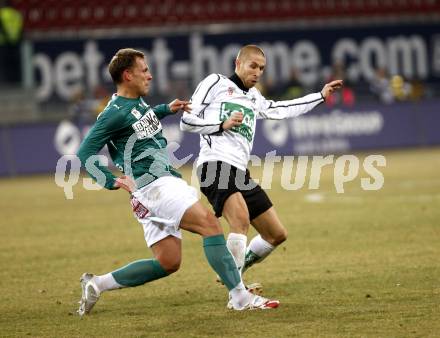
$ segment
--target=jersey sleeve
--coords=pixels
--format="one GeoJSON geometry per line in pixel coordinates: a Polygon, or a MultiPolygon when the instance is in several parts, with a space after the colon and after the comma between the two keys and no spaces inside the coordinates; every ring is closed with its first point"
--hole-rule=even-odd
{"type": "Polygon", "coordinates": [[[277,120],[289,118],[298,116],[304,114],[308,112],[324,101],[323,95],[319,92],[310,94],[303,97],[291,100],[279,101],[268,100],[261,96],[261,104],[259,113],[257,114],[257,118],[262,119],[272,119],[277,120]]]}
{"type": "Polygon", "coordinates": [[[120,153],[117,148],[112,141],[109,141],[107,144],[107,149],[108,147],[109,154],[112,160],[115,165],[120,171],[124,172],[124,161],[121,155],[121,151],[120,153]]]}
{"type": "Polygon", "coordinates": [[[152,108],[152,109],[157,117],[160,119],[162,119],[167,116],[173,114],[173,113],[170,109],[168,104],[161,104],[152,108]]]}
{"type": "Polygon", "coordinates": [[[202,134],[215,134],[223,131],[222,126],[222,121],[218,119],[212,120],[205,119],[204,113],[206,108],[215,99],[216,87],[220,81],[220,75],[216,74],[211,74],[202,81],[197,87],[191,99],[191,112],[184,112],[181,119],[180,124],[181,130],[202,134]]]}
{"type": "Polygon", "coordinates": [[[99,152],[123,126],[123,120],[120,114],[113,110],[107,110],[98,119],[85,138],[82,142],[78,151],[77,155],[81,162],[82,167],[85,168],[90,176],[99,183],[95,170],[98,169],[105,175],[106,179],[104,187],[111,190],[114,189],[114,183],[116,178],[109,169],[105,166],[100,165],[99,161],[94,161],[93,163],[96,168],[92,166],[86,166],[86,163],[90,156],[97,155],[99,152]]]}

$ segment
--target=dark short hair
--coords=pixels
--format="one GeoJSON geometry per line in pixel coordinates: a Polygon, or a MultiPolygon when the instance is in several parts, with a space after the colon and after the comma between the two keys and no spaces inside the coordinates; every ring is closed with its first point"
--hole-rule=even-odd
{"type": "Polygon", "coordinates": [[[145,57],[143,52],[130,48],[127,48],[118,50],[111,60],[108,67],[109,72],[115,84],[120,84],[122,81],[122,75],[125,70],[130,68],[134,65],[136,58],[143,58],[145,57]]]}

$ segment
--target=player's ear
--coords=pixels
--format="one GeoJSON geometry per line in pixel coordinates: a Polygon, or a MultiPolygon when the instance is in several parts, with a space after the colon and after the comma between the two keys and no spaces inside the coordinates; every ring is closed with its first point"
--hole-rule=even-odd
{"type": "Polygon", "coordinates": [[[235,63],[235,68],[237,71],[240,67],[241,63],[239,58],[236,58],[235,63]]]}
{"type": "Polygon", "coordinates": [[[130,70],[131,69],[125,69],[122,74],[122,79],[126,81],[130,81],[132,78],[132,74],[130,70]]]}

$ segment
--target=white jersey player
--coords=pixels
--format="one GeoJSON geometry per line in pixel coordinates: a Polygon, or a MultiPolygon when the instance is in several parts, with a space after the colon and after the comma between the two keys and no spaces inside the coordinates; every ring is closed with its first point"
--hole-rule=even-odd
{"type": "Polygon", "coordinates": [[[197,165],[201,189],[213,207],[217,217],[224,216],[230,225],[230,232],[227,242],[227,246],[233,255],[238,267],[243,271],[266,257],[287,238],[287,232],[280,220],[267,194],[253,181],[247,168],[254,139],[257,119],[284,119],[298,116],[306,113],[324,101],[328,95],[342,86],[342,80],[337,80],[326,84],[320,92],[307,95],[301,98],[277,102],[265,99],[255,86],[264,70],[266,62],[263,50],[256,45],[247,45],[240,50],[236,60],[235,74],[229,77],[218,74],[211,74],[200,83],[191,99],[192,111],[183,113],[180,125],[182,130],[200,133],[200,152],[197,165]],[[247,247],[247,232],[251,223],[259,234],[251,240],[247,247]]]}

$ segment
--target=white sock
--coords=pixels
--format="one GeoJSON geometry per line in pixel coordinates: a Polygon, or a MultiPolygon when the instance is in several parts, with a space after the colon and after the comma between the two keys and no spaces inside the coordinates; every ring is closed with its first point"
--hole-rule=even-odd
{"type": "Polygon", "coordinates": [[[247,251],[251,251],[260,258],[257,262],[260,262],[270,254],[275,248],[273,245],[266,241],[259,235],[257,235],[251,240],[247,249],[247,251]]]}
{"type": "Polygon", "coordinates": [[[107,273],[107,274],[99,276],[95,276],[94,279],[96,285],[101,293],[105,291],[107,291],[122,288],[125,286],[118,284],[111,273],[107,273]]]}
{"type": "Polygon", "coordinates": [[[245,286],[241,280],[240,283],[233,289],[229,291],[229,295],[234,308],[239,309],[245,306],[249,301],[249,292],[247,291],[245,286]]]}
{"type": "Polygon", "coordinates": [[[235,233],[231,233],[228,235],[227,242],[227,247],[231,253],[233,257],[238,269],[240,273],[245,261],[245,257],[247,241],[247,236],[243,234],[235,233]]]}

